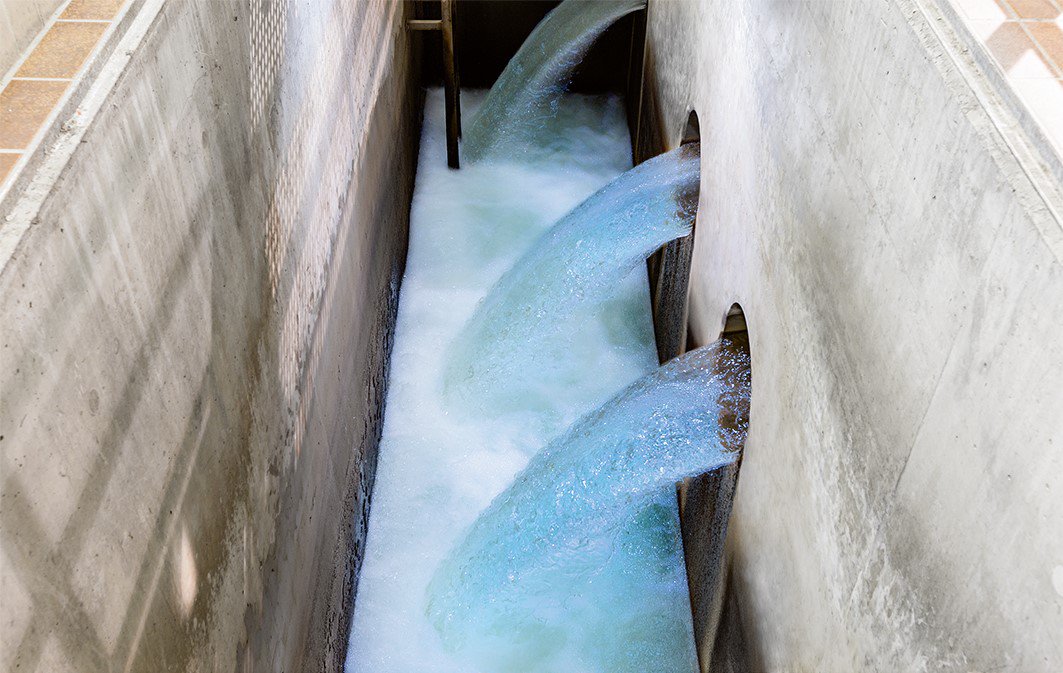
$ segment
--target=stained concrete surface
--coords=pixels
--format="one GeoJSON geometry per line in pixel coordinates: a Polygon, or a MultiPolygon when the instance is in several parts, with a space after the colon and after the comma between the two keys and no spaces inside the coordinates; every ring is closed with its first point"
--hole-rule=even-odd
{"type": "Polygon", "coordinates": [[[972,89],[980,74],[950,57],[930,5],[900,0],[865,2],[742,0],[725,4],[681,0],[651,3],[648,20],[650,77],[671,142],[677,142],[692,107],[702,121],[702,189],[692,276],[691,321],[696,341],[717,335],[732,302],[741,302],[749,327],[754,368],[751,422],[727,542],[734,600],[753,671],[1057,671],[1063,669],[1063,589],[1052,578],[1063,573],[1063,391],[1063,273],[1058,191],[1016,148],[1005,110],[986,106],[972,89]]]}
{"type": "Polygon", "coordinates": [[[392,324],[404,251],[419,107],[401,4],[385,1],[304,3],[203,1],[167,3],[0,275],[0,601],[0,669],[21,671],[184,670],[338,670],[341,664],[375,458],[392,324]]]}

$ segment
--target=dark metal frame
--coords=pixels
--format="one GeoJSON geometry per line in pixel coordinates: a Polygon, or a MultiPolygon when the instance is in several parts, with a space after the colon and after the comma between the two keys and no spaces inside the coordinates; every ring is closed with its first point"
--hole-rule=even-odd
{"type": "Polygon", "coordinates": [[[407,21],[407,29],[415,31],[440,31],[442,38],[442,52],[446,114],[447,160],[449,168],[458,169],[460,165],[459,140],[461,135],[460,86],[454,26],[456,0],[440,0],[440,19],[411,19],[407,21]]]}

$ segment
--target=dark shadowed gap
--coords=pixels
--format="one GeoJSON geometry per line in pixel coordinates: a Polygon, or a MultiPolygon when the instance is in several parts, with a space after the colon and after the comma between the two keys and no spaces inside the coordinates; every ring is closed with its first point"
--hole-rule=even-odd
{"type": "MultiPolygon", "coordinates": [[[[648,269],[654,325],[659,361],[664,363],[686,351],[689,280],[696,228],[696,215],[700,190],[680,195],[679,208],[695,213],[694,224],[690,234],[662,246],[648,261],[648,269]]],[[[700,142],[700,126],[696,111],[691,111],[681,139],[681,145],[700,142]]]]}
{"type": "MultiPolygon", "coordinates": [[[[472,2],[460,1],[454,5],[455,38],[460,80],[463,87],[485,89],[491,86],[537,24],[558,4],[560,0],[477,0],[472,2]]],[[[578,93],[611,93],[628,95],[628,73],[626,69],[635,17],[629,16],[619,20],[599,37],[575,71],[569,90],[578,93]]],[[[418,40],[423,40],[426,57],[422,59],[421,75],[424,86],[442,86],[443,76],[440,58],[439,32],[418,33],[418,40]]],[[[438,0],[416,0],[412,5],[415,18],[439,18],[440,6],[438,0]]]]}
{"type": "MultiPolygon", "coordinates": [[[[700,671],[704,673],[711,671],[746,671],[741,623],[738,618],[737,601],[727,579],[729,575],[725,547],[728,525],[742,460],[744,436],[742,446],[730,447],[739,452],[738,460],[731,465],[682,482],[678,488],[681,525],[700,671]]],[[[720,337],[728,342],[725,348],[750,357],[750,342],[744,313],[740,305],[734,303],[726,315],[720,337]]],[[[732,416],[720,419],[721,425],[727,427],[749,426],[749,406],[732,416]]],[[[699,344],[690,343],[692,349],[699,344]]]]}

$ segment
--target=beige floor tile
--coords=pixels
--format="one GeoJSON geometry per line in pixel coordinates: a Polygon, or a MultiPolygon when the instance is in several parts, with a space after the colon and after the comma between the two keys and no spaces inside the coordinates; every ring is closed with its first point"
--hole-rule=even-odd
{"type": "Polygon", "coordinates": [[[21,156],[21,154],[0,153],[0,184],[2,184],[13,168],[15,164],[21,156]]]}
{"type": "Polygon", "coordinates": [[[1051,0],[1005,0],[1011,7],[1019,18],[1030,19],[1053,19],[1060,16],[1060,11],[1051,0]]]}
{"type": "Polygon", "coordinates": [[[42,40],[17,72],[15,77],[73,78],[95,46],[108,25],[101,23],[56,23],[45,35],[42,40]]]}
{"type": "Polygon", "coordinates": [[[72,0],[59,18],[64,19],[76,19],[109,20],[113,18],[126,0],[72,0]]]}
{"type": "Polygon", "coordinates": [[[1000,25],[985,41],[987,46],[1010,79],[1055,78],[1054,72],[1045,61],[1029,37],[1018,22],[1011,22],[1000,25]]]}
{"type": "Polygon", "coordinates": [[[69,85],[65,82],[12,80],[0,94],[0,149],[24,149],[47,118],[69,85]]]}
{"type": "Polygon", "coordinates": [[[1048,55],[1052,62],[1059,72],[1058,74],[1063,75],[1063,26],[1058,22],[1032,22],[1025,25],[1035,40],[1048,55]]]}

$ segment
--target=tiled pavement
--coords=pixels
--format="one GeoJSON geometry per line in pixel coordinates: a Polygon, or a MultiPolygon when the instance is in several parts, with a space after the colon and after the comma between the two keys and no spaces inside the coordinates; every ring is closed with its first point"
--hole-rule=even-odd
{"type": "Polygon", "coordinates": [[[46,25],[38,42],[0,92],[0,188],[11,175],[20,158],[30,150],[41,129],[47,125],[66,92],[127,0],[71,0],[55,21],[46,25]]]}
{"type": "Polygon", "coordinates": [[[1063,153],[1063,4],[1063,0],[951,0],[973,33],[985,47],[1024,103],[1044,130],[1058,152],[1063,153]]]}
{"type": "MultiPolygon", "coordinates": [[[[1058,150],[1063,154],[1063,11],[1062,0],[952,0],[972,32],[981,41],[1058,150]]],[[[46,125],[73,80],[126,0],[71,0],[56,22],[46,27],[44,35],[0,93],[0,188],[12,172],[21,156],[29,150],[39,130],[46,125]]]]}

